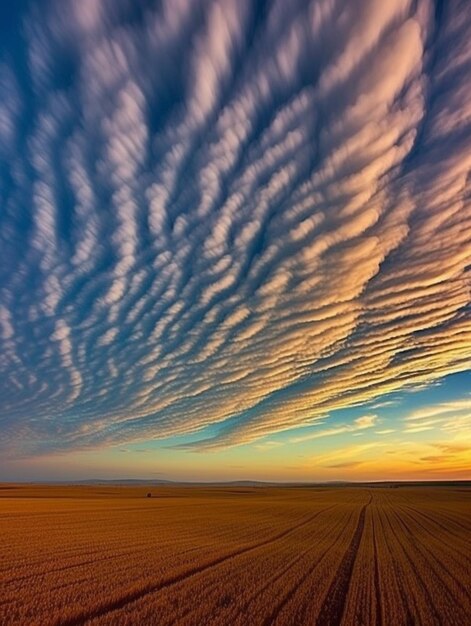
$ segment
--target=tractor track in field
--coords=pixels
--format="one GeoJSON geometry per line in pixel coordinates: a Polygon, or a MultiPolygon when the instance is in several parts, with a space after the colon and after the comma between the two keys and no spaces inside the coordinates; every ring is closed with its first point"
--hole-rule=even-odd
{"type": "MultiPolygon", "coordinates": [[[[305,557],[305,554],[300,554],[291,560],[288,565],[283,568],[280,572],[278,572],[269,578],[262,587],[253,592],[245,601],[242,606],[237,609],[237,614],[243,613],[250,605],[253,600],[285,575],[289,571],[301,560],[305,557]]],[[[179,618],[186,617],[190,614],[193,609],[191,608],[181,615],[179,615],[179,618]]],[[[324,552],[321,558],[319,558],[316,564],[322,559],[325,554],[324,552]]],[[[319,512],[319,514],[329,509],[325,509],[319,512]]],[[[311,572],[314,568],[313,566],[309,571],[311,572]]],[[[279,611],[275,611],[274,614],[278,612],[279,611]]],[[[330,510],[333,507],[329,507],[330,510]]]]}
{"type": "Polygon", "coordinates": [[[350,544],[346,551],[329,588],[319,612],[316,622],[317,626],[337,626],[341,623],[345,608],[355,562],[357,554],[363,534],[367,507],[371,504],[372,498],[371,493],[369,500],[361,509],[357,525],[350,544]]]}
{"type": "MultiPolygon", "coordinates": [[[[427,584],[423,577],[421,568],[417,566],[419,561],[414,560],[411,555],[411,550],[414,549],[416,554],[419,554],[424,564],[424,558],[413,535],[411,534],[399,512],[395,510],[392,517],[396,524],[391,523],[391,528],[397,542],[401,549],[404,556],[404,563],[408,563],[411,570],[415,573],[418,582],[420,582],[420,587],[426,599],[427,605],[433,614],[435,624],[441,624],[440,615],[435,605],[434,600],[427,584]],[[408,541],[410,544],[410,549],[407,545],[408,541]]],[[[438,578],[433,570],[429,568],[428,573],[429,577],[432,571],[436,580],[438,580],[438,584],[443,584],[440,578],[438,578]]]]}
{"type": "MultiPolygon", "coordinates": [[[[449,568],[448,564],[443,560],[435,556],[431,559],[430,551],[423,542],[420,535],[418,536],[414,533],[410,531],[410,523],[415,523],[426,533],[431,534],[430,529],[424,526],[420,518],[409,510],[402,506],[402,513],[404,517],[405,528],[408,535],[411,540],[434,575],[439,581],[437,584],[441,585],[444,592],[448,593],[450,598],[455,602],[457,601],[456,597],[451,593],[443,577],[444,572],[456,587],[459,587],[464,595],[468,594],[468,588],[464,585],[460,579],[453,575],[449,568]],[[439,566],[437,569],[437,561],[439,561],[439,566]],[[406,519],[410,520],[408,525],[406,519]]],[[[451,551],[454,547],[447,545],[447,549],[451,551]]]]}
{"type": "Polygon", "coordinates": [[[375,622],[376,626],[382,626],[383,621],[382,616],[383,609],[382,607],[380,583],[379,564],[379,555],[377,534],[377,530],[375,526],[377,522],[372,515],[372,533],[374,552],[374,576],[375,598],[376,603],[375,614],[375,622]]]}
{"type": "MultiPolygon", "coordinates": [[[[88,565],[93,565],[100,562],[107,562],[120,559],[127,556],[134,554],[134,550],[129,552],[112,555],[101,556],[96,558],[89,558],[76,563],[69,564],[62,566],[49,569],[44,573],[48,576],[74,569],[84,567],[88,565]]],[[[6,580],[4,584],[9,585],[35,578],[39,575],[36,571],[32,573],[20,576],[6,580]]],[[[40,575],[45,576],[42,572],[40,575]]]]}
{"type": "Polygon", "coordinates": [[[272,544],[289,535],[308,524],[321,514],[335,507],[334,504],[311,515],[296,525],[292,526],[277,534],[260,542],[238,549],[200,565],[196,565],[157,583],[150,583],[138,589],[130,591],[111,601],[104,603],[92,610],[86,610],[59,622],[60,626],[80,626],[88,621],[102,617],[115,611],[123,609],[124,607],[153,593],[166,589],[219,565],[240,555],[248,553],[264,546],[272,544]]]}
{"type": "MultiPolygon", "coordinates": [[[[393,569],[395,571],[399,594],[402,602],[402,607],[405,614],[405,620],[404,622],[406,626],[415,626],[417,622],[416,618],[412,610],[415,607],[410,604],[410,598],[404,580],[404,576],[397,558],[397,552],[398,548],[393,544],[397,542],[397,538],[392,527],[390,518],[386,517],[381,523],[384,538],[386,537],[384,545],[388,552],[391,559],[393,569]],[[390,540],[394,539],[394,543],[390,540]]],[[[399,544],[399,548],[402,549],[402,544],[399,544]]]]}
{"type": "Polygon", "coordinates": [[[350,516],[346,523],[340,528],[340,532],[335,536],[334,540],[320,555],[315,562],[304,574],[297,582],[295,586],[291,587],[281,600],[263,622],[263,626],[269,626],[276,621],[284,608],[294,597],[302,585],[306,582],[328,554],[333,546],[342,534],[350,522],[351,516],[350,516]]]}

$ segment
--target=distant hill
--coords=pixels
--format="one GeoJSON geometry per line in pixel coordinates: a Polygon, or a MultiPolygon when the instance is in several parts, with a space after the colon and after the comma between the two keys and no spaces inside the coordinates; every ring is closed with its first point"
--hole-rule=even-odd
{"type": "Polygon", "coordinates": [[[68,481],[24,481],[30,484],[73,485],[91,485],[138,486],[142,485],[179,486],[249,487],[300,487],[304,488],[335,487],[387,488],[410,487],[471,487],[471,480],[456,480],[408,481],[379,481],[361,482],[339,481],[309,482],[277,482],[249,480],[221,481],[175,481],[163,479],[103,479],[92,479],[68,481]]]}

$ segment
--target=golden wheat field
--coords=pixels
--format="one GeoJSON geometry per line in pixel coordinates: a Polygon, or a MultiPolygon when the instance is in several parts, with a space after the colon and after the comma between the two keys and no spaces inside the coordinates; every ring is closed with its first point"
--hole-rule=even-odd
{"type": "Polygon", "coordinates": [[[99,625],[143,624],[220,625],[321,624],[369,625],[436,624],[465,626],[471,622],[471,489],[463,487],[400,487],[396,488],[326,487],[154,487],[150,498],[146,498],[147,487],[55,487],[3,485],[0,489],[0,624],[5,625],[99,625]]]}

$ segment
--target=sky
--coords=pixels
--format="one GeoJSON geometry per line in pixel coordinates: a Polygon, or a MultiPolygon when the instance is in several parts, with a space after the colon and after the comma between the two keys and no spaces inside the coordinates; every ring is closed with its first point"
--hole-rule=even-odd
{"type": "Polygon", "coordinates": [[[0,5],[0,480],[67,480],[89,478],[142,478],[183,480],[382,480],[471,478],[471,8],[466,0],[350,0],[20,0],[0,5]]]}

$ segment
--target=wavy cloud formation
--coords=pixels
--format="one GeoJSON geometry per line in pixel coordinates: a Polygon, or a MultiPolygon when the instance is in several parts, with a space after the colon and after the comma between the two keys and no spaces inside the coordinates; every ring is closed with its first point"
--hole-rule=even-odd
{"type": "Polygon", "coordinates": [[[195,433],[211,426],[213,434],[192,445],[199,450],[250,442],[266,434],[312,422],[336,409],[362,403],[406,386],[424,384],[470,367],[471,324],[470,311],[471,214],[469,175],[471,160],[471,13],[465,0],[441,3],[438,11],[429,0],[277,1],[266,3],[237,0],[134,2],[123,0],[36,3],[12,18],[15,36],[0,49],[0,247],[0,381],[2,448],[16,455],[81,448],[195,433]]]}

